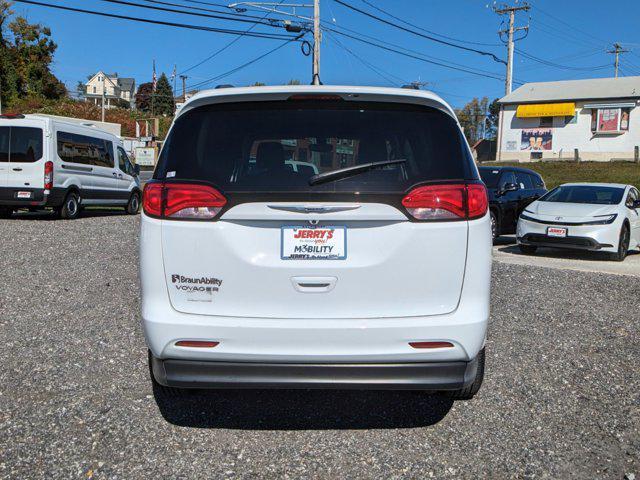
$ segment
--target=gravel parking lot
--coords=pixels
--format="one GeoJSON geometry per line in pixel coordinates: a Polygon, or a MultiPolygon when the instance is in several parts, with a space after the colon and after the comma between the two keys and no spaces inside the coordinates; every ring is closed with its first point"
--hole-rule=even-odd
{"type": "Polygon", "coordinates": [[[637,357],[640,350],[640,285],[635,277],[495,263],[486,383],[474,401],[452,403],[445,398],[412,392],[234,391],[192,394],[182,401],[155,398],[148,377],[145,346],[138,319],[137,244],[138,217],[94,212],[76,221],[59,221],[36,215],[0,221],[0,337],[2,341],[0,379],[0,478],[201,478],[270,477],[301,478],[622,478],[640,477],[640,380],[637,357]]]}

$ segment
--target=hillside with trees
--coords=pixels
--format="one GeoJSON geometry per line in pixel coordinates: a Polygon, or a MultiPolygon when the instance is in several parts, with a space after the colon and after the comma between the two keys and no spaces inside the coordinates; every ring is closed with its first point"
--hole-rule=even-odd
{"type": "Polygon", "coordinates": [[[27,98],[34,98],[46,100],[52,100],[64,98],[68,92],[63,83],[57,79],[50,69],[57,46],[51,37],[51,32],[48,27],[38,24],[30,24],[26,18],[20,16],[14,17],[10,1],[0,0],[0,82],[2,105],[10,105],[27,98]]]}

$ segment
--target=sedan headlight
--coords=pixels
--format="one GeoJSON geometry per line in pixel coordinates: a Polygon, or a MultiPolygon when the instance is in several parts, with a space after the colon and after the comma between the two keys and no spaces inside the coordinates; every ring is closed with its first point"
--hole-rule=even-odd
{"type": "Polygon", "coordinates": [[[597,220],[586,222],[583,223],[586,225],[599,225],[610,224],[614,222],[617,217],[617,214],[612,214],[608,215],[600,215],[593,217],[599,219],[597,220]]]}
{"type": "Polygon", "coordinates": [[[601,225],[610,224],[614,222],[618,214],[600,215],[592,217],[598,220],[579,222],[566,222],[546,220],[537,219],[523,213],[520,216],[521,219],[543,224],[552,225],[580,226],[587,225],[601,225]]]}

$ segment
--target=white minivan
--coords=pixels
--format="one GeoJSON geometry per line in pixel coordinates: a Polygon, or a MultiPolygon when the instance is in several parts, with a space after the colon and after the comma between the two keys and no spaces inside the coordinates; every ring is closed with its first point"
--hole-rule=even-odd
{"type": "Polygon", "coordinates": [[[424,91],[367,87],[283,86],[216,90],[199,93],[186,103],[173,122],[151,182],[144,187],[140,245],[141,310],[153,383],[158,392],[180,392],[182,388],[345,388],[449,391],[455,398],[471,398],[478,390],[483,378],[491,276],[491,234],[486,193],[453,110],[438,96],[424,91]],[[314,169],[290,169],[286,162],[312,163],[314,169]]]}
{"type": "Polygon", "coordinates": [[[118,137],[95,127],[48,116],[35,115],[0,115],[0,217],[9,217],[16,209],[27,208],[31,210],[51,208],[58,212],[62,218],[72,219],[78,216],[82,207],[90,205],[103,206],[123,206],[129,215],[138,213],[141,196],[140,183],[138,177],[139,168],[131,163],[118,137]]]}

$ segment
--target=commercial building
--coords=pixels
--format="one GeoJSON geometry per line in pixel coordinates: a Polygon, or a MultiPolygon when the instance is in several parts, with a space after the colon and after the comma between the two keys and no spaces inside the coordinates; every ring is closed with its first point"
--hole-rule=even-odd
{"type": "Polygon", "coordinates": [[[516,161],[576,159],[587,161],[633,160],[638,158],[640,141],[640,76],[629,77],[530,83],[525,84],[499,100],[500,108],[496,159],[500,161],[516,161]]]}

